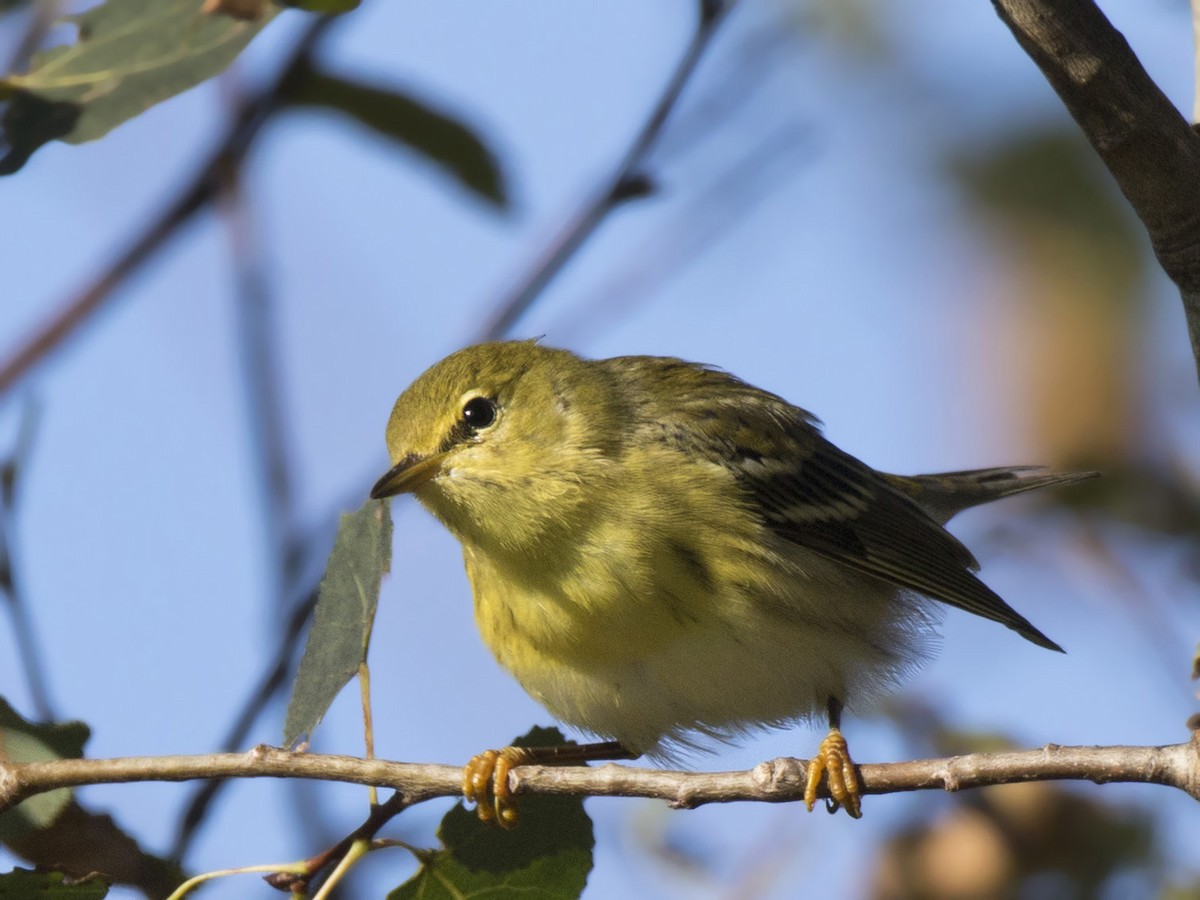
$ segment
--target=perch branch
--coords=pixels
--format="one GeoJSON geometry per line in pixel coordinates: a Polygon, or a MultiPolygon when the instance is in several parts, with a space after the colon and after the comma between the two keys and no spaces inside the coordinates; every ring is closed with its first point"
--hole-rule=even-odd
{"type": "MultiPolygon", "coordinates": [[[[390,787],[403,796],[405,807],[435,798],[462,794],[462,768],[455,766],[396,762],[340,756],[295,753],[272,747],[258,747],[248,753],[103,759],[75,759],[22,763],[0,763],[0,813],[31,796],[58,788],[112,783],[182,781],[213,778],[289,777],[390,787]]],[[[882,764],[864,764],[857,767],[865,795],[936,789],[950,791],[1012,783],[1067,780],[1158,784],[1178,788],[1200,801],[1200,731],[1196,731],[1189,742],[1164,746],[1113,746],[1095,747],[1047,745],[1039,749],[993,753],[975,753],[945,758],[882,764]]],[[[744,771],[704,773],[648,769],[612,764],[596,767],[521,767],[512,771],[509,782],[515,793],[656,798],[680,808],[694,808],[705,804],[742,801],[789,802],[802,799],[807,761],[780,757],[744,771]]]]}

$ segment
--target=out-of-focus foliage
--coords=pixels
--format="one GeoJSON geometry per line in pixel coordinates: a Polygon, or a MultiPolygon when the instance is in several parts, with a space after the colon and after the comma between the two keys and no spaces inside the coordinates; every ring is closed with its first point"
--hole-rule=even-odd
{"type": "Polygon", "coordinates": [[[108,887],[103,880],[95,877],[77,881],[69,879],[63,872],[17,869],[11,872],[0,874],[0,900],[70,900],[100,900],[108,894],[108,887]]]}
{"type": "Polygon", "coordinates": [[[1153,312],[1145,295],[1150,254],[1140,226],[1085,141],[1075,131],[1051,128],[1013,136],[985,148],[959,151],[946,166],[970,203],[966,204],[1000,266],[1001,278],[982,282],[990,327],[979,335],[979,357],[987,370],[1002,372],[1010,399],[1005,417],[1019,428],[1032,458],[1060,466],[1098,469],[1104,477],[1060,498],[1076,514],[1082,543],[1110,582],[1126,585],[1131,617],[1162,650],[1178,673],[1185,651],[1173,629],[1157,627],[1170,616],[1168,604],[1158,611],[1139,573],[1130,566],[1129,546],[1136,542],[1177,549],[1179,598],[1194,595],[1200,571],[1200,477],[1155,421],[1164,402],[1146,376],[1149,323],[1153,312]],[[1114,522],[1135,526],[1136,531],[1112,529],[1114,522]]]}
{"type": "Polygon", "coordinates": [[[109,0],[77,16],[67,16],[58,23],[76,29],[76,42],[35,53],[29,73],[0,78],[0,104],[4,105],[0,128],[0,174],[10,174],[20,169],[37,149],[54,138],[75,144],[99,138],[126,120],[224,70],[277,12],[273,6],[255,21],[201,13],[202,0],[109,0]]]}
{"type": "Polygon", "coordinates": [[[980,341],[982,355],[997,355],[1012,387],[1014,412],[1024,421],[1028,439],[1036,448],[1037,458],[1059,464],[1109,464],[1130,459],[1137,451],[1142,405],[1138,358],[1146,311],[1139,304],[1138,289],[1145,265],[1145,251],[1134,220],[1081,136],[1073,132],[1050,130],[1015,136],[984,152],[953,158],[950,168],[971,201],[966,209],[978,219],[995,251],[1005,258],[1004,296],[996,299],[999,326],[980,341]]]}
{"type": "Polygon", "coordinates": [[[1037,896],[1078,897],[1114,896],[1121,885],[1138,884],[1137,896],[1152,897],[1164,890],[1153,817],[1144,810],[1100,802],[1048,784],[1028,783],[981,790],[934,817],[904,826],[883,847],[872,880],[870,895],[876,898],[971,898],[1037,896]]]}
{"type": "MultiPolygon", "coordinates": [[[[80,722],[56,724],[35,724],[21,717],[7,702],[0,698],[0,757],[11,762],[29,762],[81,757],[90,732],[87,726],[80,722]]],[[[64,788],[35,796],[0,815],[0,841],[8,842],[52,825],[70,801],[71,790],[64,788]]]]}
{"type": "MultiPolygon", "coordinates": [[[[0,816],[0,840],[16,855],[58,875],[38,884],[49,893],[22,892],[32,884],[19,878],[7,885],[0,883],[0,897],[102,897],[106,889],[104,882],[135,885],[149,896],[163,896],[182,880],[178,866],[144,852],[108,815],[89,812],[76,802],[67,788],[37,795],[0,816]],[[76,879],[98,873],[103,880],[92,879],[83,893],[55,893],[76,887],[61,884],[61,872],[76,879]]],[[[0,698],[0,757],[17,762],[81,757],[90,732],[88,726],[80,722],[38,724],[27,721],[0,698]]]]}
{"type": "Polygon", "coordinates": [[[308,67],[301,70],[288,82],[285,100],[292,105],[335,112],[421,155],[482,199],[500,208],[508,206],[508,191],[500,165],[494,154],[470,128],[446,112],[439,111],[399,90],[384,88],[337,76],[308,67]]]}
{"type": "MultiPolygon", "coordinates": [[[[436,900],[478,896],[509,898],[533,896],[550,900],[572,900],[582,893],[593,864],[594,839],[591,818],[584,812],[582,798],[543,796],[521,798],[521,823],[516,829],[503,830],[481,820],[459,803],[443,819],[438,834],[444,848],[420,854],[420,870],[388,895],[388,900],[436,900]]],[[[557,729],[535,728],[513,743],[517,746],[550,746],[563,744],[565,739],[557,729]]]]}
{"type": "Polygon", "coordinates": [[[360,4],[361,0],[281,0],[282,5],[302,9],[309,12],[324,14],[339,14],[355,10],[360,4]]]}
{"type": "MultiPolygon", "coordinates": [[[[1161,848],[1164,837],[1150,810],[1127,804],[1113,804],[1099,797],[1047,783],[1028,783],[993,787],[957,795],[953,804],[927,804],[920,819],[900,826],[882,848],[871,877],[870,895],[879,900],[1020,897],[1166,896],[1172,886],[1161,848]]],[[[1003,735],[965,732],[948,727],[935,706],[912,700],[889,703],[890,717],[909,740],[913,756],[942,756],[1013,749],[1017,744],[1003,735]]]]}

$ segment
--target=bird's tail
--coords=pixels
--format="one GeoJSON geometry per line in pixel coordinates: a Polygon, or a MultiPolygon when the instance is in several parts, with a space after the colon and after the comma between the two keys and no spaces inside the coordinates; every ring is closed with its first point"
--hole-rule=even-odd
{"type": "Polygon", "coordinates": [[[888,476],[894,488],[911,498],[941,525],[964,509],[1027,491],[1053,486],[1064,485],[1098,477],[1098,472],[1057,473],[1038,466],[1015,466],[913,476],[888,476]]]}

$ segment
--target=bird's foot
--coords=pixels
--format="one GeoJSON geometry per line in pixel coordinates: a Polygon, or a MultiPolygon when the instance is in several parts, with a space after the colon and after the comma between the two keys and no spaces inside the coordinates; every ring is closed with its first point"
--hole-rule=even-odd
{"type": "Polygon", "coordinates": [[[807,809],[811,812],[816,801],[822,775],[826,776],[830,798],[829,812],[835,812],[840,806],[853,818],[861,818],[861,797],[855,765],[849,754],[846,741],[838,727],[834,726],[820,745],[815,756],[809,761],[804,799],[807,809]]]}
{"type": "Polygon", "coordinates": [[[463,794],[466,800],[476,803],[478,817],[485,822],[493,822],[506,829],[516,828],[518,822],[517,799],[512,793],[508,779],[511,770],[520,766],[546,764],[552,765],[579,764],[597,760],[632,759],[638,755],[614,741],[579,745],[571,744],[531,747],[508,746],[500,750],[488,750],[473,757],[463,769],[463,794]]]}
{"type": "Polygon", "coordinates": [[[495,823],[506,829],[514,828],[518,823],[517,805],[509,787],[508,776],[511,769],[537,761],[532,748],[510,746],[499,750],[488,750],[473,757],[463,769],[463,794],[467,800],[476,803],[478,815],[481,821],[495,823]]]}

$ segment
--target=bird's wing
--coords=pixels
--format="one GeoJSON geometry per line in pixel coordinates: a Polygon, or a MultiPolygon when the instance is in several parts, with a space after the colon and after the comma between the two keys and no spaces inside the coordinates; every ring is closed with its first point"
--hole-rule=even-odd
{"type": "Polygon", "coordinates": [[[685,436],[688,450],[729,468],[748,494],[751,508],[760,510],[766,526],[778,536],[863,573],[1003,624],[1039,646],[1061,651],[1059,647],[972,574],[979,566],[969,550],[920,507],[877,472],[823,438],[813,415],[720,371],[671,360],[653,362],[648,358],[626,358],[628,365],[657,366],[656,376],[671,389],[657,392],[649,416],[661,424],[676,423],[673,433],[685,436]],[[671,396],[670,407],[661,406],[656,397],[671,396]]]}
{"type": "Polygon", "coordinates": [[[768,526],[779,536],[863,572],[1005,625],[1034,643],[1055,650],[1062,650],[974,575],[979,566],[970,551],[910,499],[896,491],[873,470],[820,437],[798,464],[786,471],[750,471],[741,479],[764,509],[768,526]]]}

